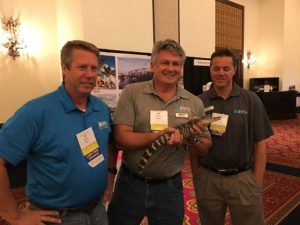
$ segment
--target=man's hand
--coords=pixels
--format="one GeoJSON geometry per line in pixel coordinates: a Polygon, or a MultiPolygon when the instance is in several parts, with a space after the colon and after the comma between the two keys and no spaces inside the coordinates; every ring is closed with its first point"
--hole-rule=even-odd
{"type": "Polygon", "coordinates": [[[59,224],[61,223],[61,219],[59,217],[59,212],[55,211],[39,210],[30,210],[27,208],[20,210],[20,216],[16,219],[15,219],[8,221],[11,225],[45,225],[44,221],[45,222],[49,222],[59,224]]]}
{"type": "Polygon", "coordinates": [[[167,133],[171,136],[170,137],[166,143],[168,145],[178,145],[182,143],[182,140],[183,138],[179,131],[180,130],[178,130],[174,128],[169,128],[171,127],[167,128],[160,132],[159,133],[158,137],[165,134],[166,133],[167,133]]]}
{"type": "Polygon", "coordinates": [[[109,202],[110,202],[113,191],[113,184],[111,185],[109,184],[105,191],[103,195],[103,199],[102,204],[105,205],[109,202]]]}

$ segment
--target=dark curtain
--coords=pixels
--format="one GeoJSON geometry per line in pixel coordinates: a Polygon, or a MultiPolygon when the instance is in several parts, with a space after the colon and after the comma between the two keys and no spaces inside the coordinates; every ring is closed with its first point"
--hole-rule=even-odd
{"type": "Polygon", "coordinates": [[[200,60],[209,63],[209,59],[205,58],[186,57],[186,61],[184,67],[184,88],[192,93],[197,96],[202,93],[202,85],[204,85],[211,81],[209,69],[209,65],[197,65],[197,63],[195,63],[195,60],[200,60]]]}

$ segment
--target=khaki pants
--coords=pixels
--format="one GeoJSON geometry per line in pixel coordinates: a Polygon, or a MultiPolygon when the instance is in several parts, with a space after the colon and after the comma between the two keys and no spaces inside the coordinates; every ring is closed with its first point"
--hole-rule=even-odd
{"type": "Polygon", "coordinates": [[[258,183],[252,171],[248,170],[235,175],[227,176],[223,176],[208,170],[200,165],[194,177],[194,181],[196,196],[200,219],[202,225],[224,225],[225,216],[227,208],[228,207],[230,211],[232,223],[234,225],[264,225],[264,214],[262,198],[262,185],[258,183]]]}

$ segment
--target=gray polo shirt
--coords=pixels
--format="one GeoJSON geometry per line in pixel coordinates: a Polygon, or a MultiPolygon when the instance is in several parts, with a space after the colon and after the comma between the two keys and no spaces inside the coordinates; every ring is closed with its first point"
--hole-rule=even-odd
{"type": "MultiPolygon", "coordinates": [[[[164,110],[168,111],[168,127],[175,127],[183,123],[185,123],[190,119],[195,116],[203,117],[205,115],[202,101],[200,99],[189,92],[178,86],[176,95],[170,101],[166,102],[159,97],[154,88],[154,84],[152,80],[149,81],[131,84],[126,86],[120,97],[115,114],[114,124],[125,124],[133,127],[134,132],[139,132],[143,133],[148,132],[152,132],[150,128],[150,110],[164,110]],[[176,113],[184,113],[188,115],[188,118],[176,117],[176,113]]],[[[163,178],[172,176],[180,172],[184,163],[185,153],[183,146],[173,147],[165,145],[163,147],[153,153],[146,166],[143,172],[144,177],[163,178]]],[[[144,152],[144,149],[125,151],[123,153],[123,163],[133,172],[137,174],[137,170],[140,159],[144,152]]],[[[206,135],[209,135],[208,130],[206,135]]]]}
{"type": "Polygon", "coordinates": [[[258,96],[254,93],[241,88],[234,83],[231,95],[226,99],[219,97],[212,87],[207,91],[199,95],[203,102],[205,107],[214,106],[214,111],[212,112],[226,114],[229,116],[226,131],[222,136],[212,135],[212,140],[213,144],[207,156],[200,159],[201,164],[208,166],[211,166],[216,169],[222,169],[241,168],[252,167],[253,163],[253,150],[254,144],[271,136],[273,133],[268,116],[262,103],[258,96]]]}

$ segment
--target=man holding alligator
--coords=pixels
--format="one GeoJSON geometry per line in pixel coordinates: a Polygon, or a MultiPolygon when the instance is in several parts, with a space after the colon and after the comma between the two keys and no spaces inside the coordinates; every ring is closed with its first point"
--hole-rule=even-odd
{"type": "Polygon", "coordinates": [[[125,225],[140,224],[144,216],[148,217],[149,225],[183,225],[184,207],[181,171],[184,164],[185,155],[188,150],[198,155],[206,155],[211,145],[210,135],[206,127],[197,120],[192,119],[196,117],[201,118],[205,116],[203,105],[201,100],[176,84],[182,75],[185,58],[185,53],[181,46],[173,40],[168,39],[156,43],[153,49],[151,59],[151,69],[153,73],[153,80],[128,85],[123,91],[115,113],[115,140],[123,150],[123,157],[114,192],[108,208],[109,225],[125,225]],[[188,129],[182,129],[186,122],[190,122],[188,129]],[[168,133],[165,142],[161,137],[168,133]],[[144,154],[145,149],[152,154],[144,154]],[[146,163],[141,168],[141,162],[146,163]]]}

